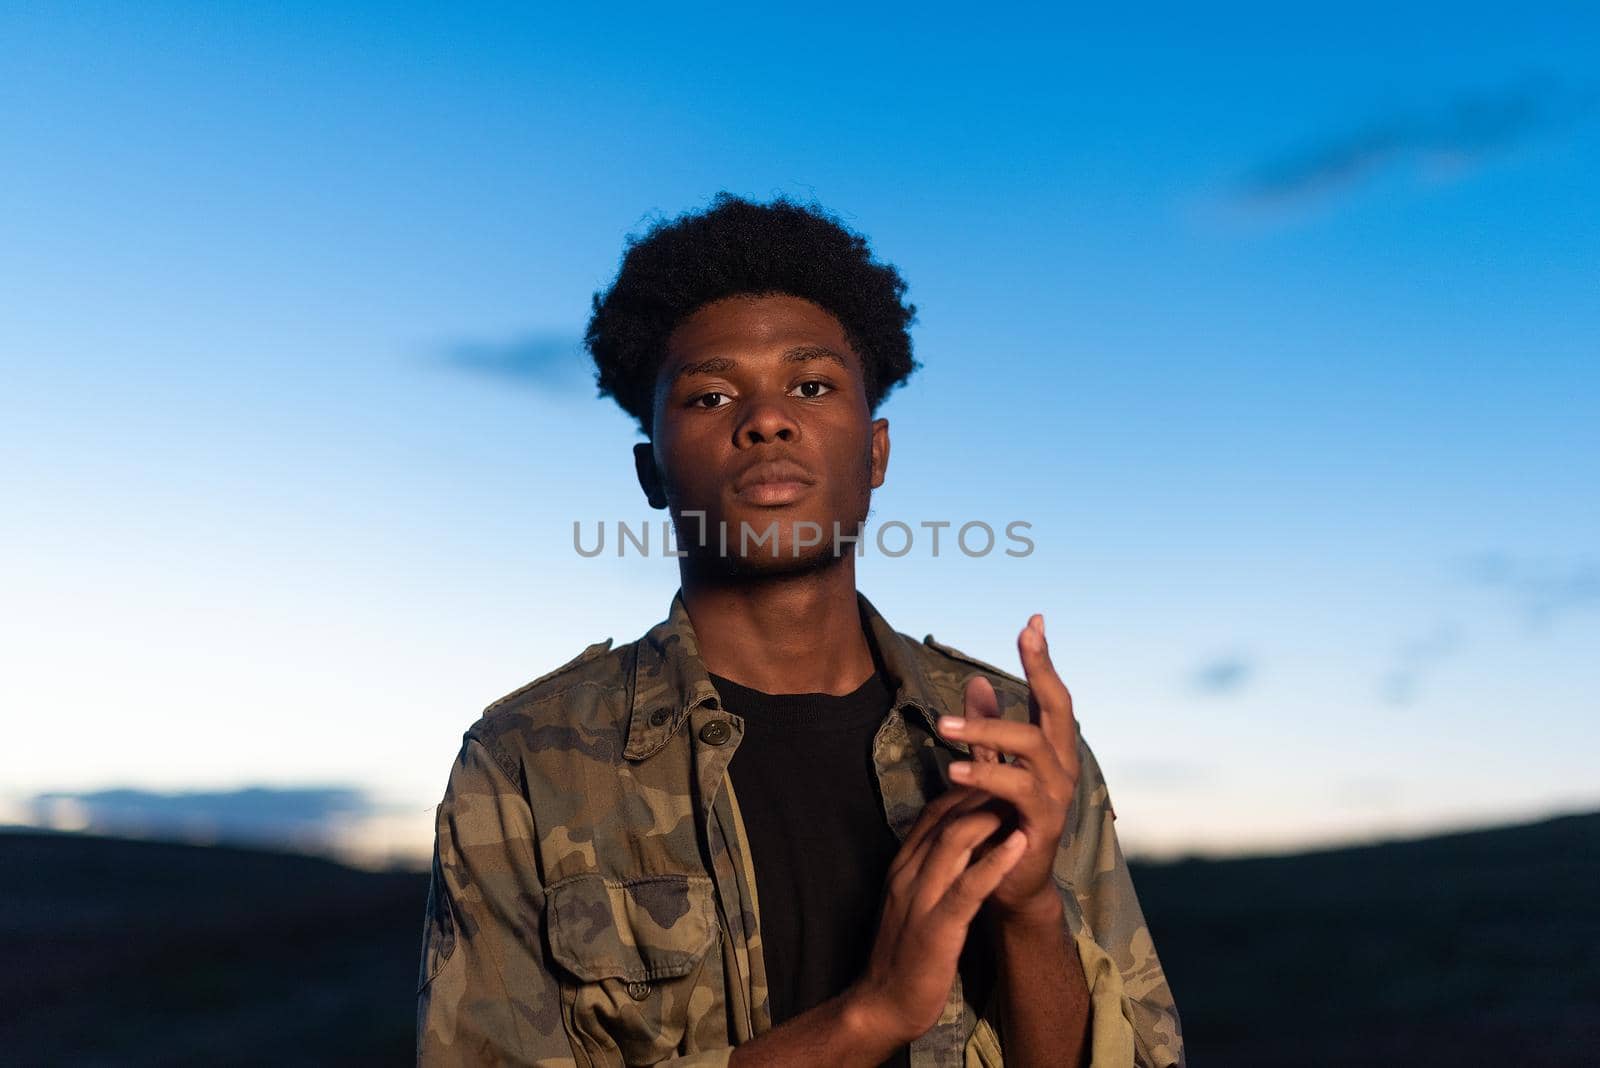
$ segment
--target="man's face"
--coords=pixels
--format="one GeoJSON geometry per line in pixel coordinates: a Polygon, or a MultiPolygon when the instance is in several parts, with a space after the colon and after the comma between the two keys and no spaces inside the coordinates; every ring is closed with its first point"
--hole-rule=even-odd
{"type": "MultiPolygon", "coordinates": [[[[861,361],[835,316],[808,300],[782,294],[730,297],[707,304],[683,320],[672,333],[656,379],[652,442],[634,446],[639,477],[652,506],[671,508],[680,549],[725,572],[769,575],[813,568],[834,559],[833,530],[837,522],[841,537],[856,534],[869,509],[871,490],[883,484],[889,449],[887,420],[870,418],[861,361]],[[701,520],[685,513],[704,512],[704,547],[701,543],[701,520]],[[719,532],[726,530],[725,558],[719,532]]],[[[841,541],[839,555],[855,551],[853,543],[841,541]]]]}

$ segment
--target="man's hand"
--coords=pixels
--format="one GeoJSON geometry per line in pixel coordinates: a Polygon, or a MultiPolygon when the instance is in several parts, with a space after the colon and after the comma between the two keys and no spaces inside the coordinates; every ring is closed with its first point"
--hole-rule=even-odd
{"type": "Polygon", "coordinates": [[[872,1066],[935,1025],[953,986],[970,925],[986,902],[995,930],[1006,997],[1007,1061],[1022,1064],[1079,1064],[1087,1019],[1087,992],[1075,949],[1063,935],[1060,900],[1049,876],[1078,777],[1077,729],[1069,693],[1052,666],[1043,640],[1043,618],[1035,615],[1018,638],[1030,690],[1030,725],[1001,720],[993,686],[979,677],[964,692],[967,720],[940,732],[969,743],[974,759],[951,764],[953,785],[925,806],[890,866],[875,943],[865,973],[843,993],[736,1048],[730,1064],[872,1066]],[[1001,763],[999,752],[1017,755],[1018,764],[1001,763]],[[955,769],[972,768],[966,780],[955,769]]]}
{"type": "Polygon", "coordinates": [[[922,1035],[938,1021],[953,985],[970,924],[986,898],[1022,855],[1020,834],[1000,841],[973,860],[974,853],[1002,824],[998,813],[959,806],[969,792],[950,790],[928,803],[907,835],[889,870],[876,938],[866,971],[845,996],[886,1042],[887,1052],[922,1035]]]}
{"type": "Polygon", "coordinates": [[[841,993],[734,1048],[729,1064],[782,1068],[827,1064],[836,1068],[872,1068],[936,1024],[952,988],[968,930],[987,895],[1022,854],[1021,839],[984,849],[982,843],[1002,825],[998,814],[957,805],[973,792],[951,789],[927,804],[906,836],[889,870],[874,946],[865,973],[841,993]]]}
{"type": "Polygon", "coordinates": [[[989,898],[989,910],[1000,923],[1026,922],[1059,915],[1059,898],[1050,876],[1079,776],[1078,731],[1070,693],[1053,666],[1045,639],[1042,615],[1035,614],[1018,636],[1018,649],[1030,690],[1030,723],[1024,724],[1001,719],[993,686],[980,675],[969,682],[964,693],[966,718],[942,717],[938,725],[942,735],[968,743],[974,759],[950,765],[951,781],[1010,804],[1027,843],[1020,859],[1011,867],[989,898]],[[1015,763],[1001,762],[999,753],[1013,755],[1015,763]]]}

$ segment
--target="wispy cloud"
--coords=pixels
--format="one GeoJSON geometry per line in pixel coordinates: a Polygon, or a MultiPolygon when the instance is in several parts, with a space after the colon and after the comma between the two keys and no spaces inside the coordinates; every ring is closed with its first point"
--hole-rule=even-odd
{"type": "Polygon", "coordinates": [[[1523,618],[1530,628],[1546,627],[1559,618],[1573,612],[1600,607],[1600,560],[1578,560],[1572,561],[1520,559],[1503,552],[1490,552],[1467,561],[1464,570],[1468,580],[1480,586],[1500,592],[1523,618]]]}
{"type": "MultiPolygon", "coordinates": [[[[1465,560],[1456,566],[1456,581],[1498,594],[1502,610],[1508,608],[1520,618],[1530,632],[1542,632],[1570,614],[1600,608],[1600,559],[1541,559],[1521,557],[1502,551],[1490,551],[1465,560]]],[[[1380,694],[1391,704],[1404,705],[1415,701],[1425,678],[1440,662],[1457,655],[1472,642],[1462,623],[1445,620],[1426,633],[1407,640],[1398,647],[1392,664],[1379,680],[1380,694]]]]}
{"type": "Polygon", "coordinates": [[[1253,672],[1252,666],[1243,656],[1231,655],[1213,659],[1201,665],[1190,675],[1190,687],[1195,692],[1207,695],[1224,695],[1236,692],[1247,683],[1253,672]]]}
{"type": "Polygon", "coordinates": [[[53,792],[34,795],[21,804],[28,822],[36,826],[124,837],[169,839],[202,843],[230,842],[314,851],[336,850],[352,824],[375,816],[382,810],[361,791],[342,787],[312,788],[275,788],[252,787],[233,790],[164,793],[128,788],[83,792],[53,792]]]}
{"type": "Polygon", "coordinates": [[[503,341],[460,341],[443,346],[438,354],[447,365],[466,372],[494,377],[508,383],[546,389],[569,390],[593,385],[593,370],[580,338],[574,335],[555,333],[535,333],[503,341]]]}
{"type": "Polygon", "coordinates": [[[1413,703],[1418,695],[1422,678],[1439,662],[1460,650],[1466,640],[1461,626],[1453,621],[1445,621],[1436,625],[1431,631],[1403,642],[1396,651],[1393,664],[1379,681],[1380,694],[1389,704],[1402,705],[1413,703]]]}
{"type": "Polygon", "coordinates": [[[1595,111],[1596,93],[1573,90],[1550,78],[1535,78],[1501,90],[1461,94],[1437,107],[1395,111],[1264,161],[1241,176],[1234,191],[1239,202],[1260,207],[1324,197],[1350,187],[1373,172],[1407,163],[1460,174],[1531,138],[1567,128],[1595,111]]]}

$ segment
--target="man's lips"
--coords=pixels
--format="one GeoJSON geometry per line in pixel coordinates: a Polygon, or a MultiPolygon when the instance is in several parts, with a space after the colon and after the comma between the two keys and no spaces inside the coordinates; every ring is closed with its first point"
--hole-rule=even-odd
{"type": "Polygon", "coordinates": [[[802,496],[816,484],[816,479],[807,469],[791,461],[778,460],[757,463],[739,475],[733,486],[733,492],[738,496],[755,504],[774,505],[790,503],[802,496]]]}

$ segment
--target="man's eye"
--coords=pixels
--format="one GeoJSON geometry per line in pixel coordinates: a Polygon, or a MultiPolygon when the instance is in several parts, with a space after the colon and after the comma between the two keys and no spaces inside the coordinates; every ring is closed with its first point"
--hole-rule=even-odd
{"type": "MultiPolygon", "coordinates": [[[[820,387],[821,390],[830,391],[835,388],[831,384],[818,380],[808,380],[797,385],[795,388],[804,390],[808,387],[820,387]]],[[[802,393],[803,396],[809,399],[813,399],[822,395],[821,391],[813,393],[802,393]]]]}
{"type": "Polygon", "coordinates": [[[718,408],[724,405],[714,403],[712,404],[706,404],[702,403],[708,398],[719,398],[727,396],[717,391],[710,391],[696,397],[691,400],[691,405],[712,409],[718,408]]]}

